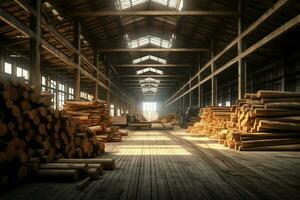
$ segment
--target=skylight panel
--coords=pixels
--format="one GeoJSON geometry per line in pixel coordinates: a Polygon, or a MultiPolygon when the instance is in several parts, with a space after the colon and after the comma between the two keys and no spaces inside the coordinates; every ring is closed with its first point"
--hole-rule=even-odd
{"type": "Polygon", "coordinates": [[[166,60],[155,56],[149,55],[145,56],[144,56],[133,60],[132,63],[135,64],[148,60],[152,60],[163,64],[166,64],[167,62],[166,60]]]}
{"type": "Polygon", "coordinates": [[[149,68],[145,68],[137,71],[137,75],[142,74],[146,72],[150,72],[149,71],[162,75],[160,74],[163,74],[163,71],[155,69],[156,68],[147,67],[149,68]]]}
{"type": "Polygon", "coordinates": [[[122,10],[127,9],[134,6],[147,2],[149,1],[147,0],[116,0],[116,5],[117,9],[122,10]]]}
{"type": "Polygon", "coordinates": [[[158,87],[158,84],[156,83],[143,83],[142,82],[141,87],[148,87],[146,86],[151,87],[151,86],[154,87],[158,87]]]}
{"type": "Polygon", "coordinates": [[[156,93],[158,89],[154,87],[145,87],[147,88],[142,88],[142,92],[145,93],[146,92],[150,92],[148,91],[156,93]]]}
{"type": "Polygon", "coordinates": [[[147,37],[142,37],[138,39],[139,43],[139,46],[144,46],[149,44],[149,36],[145,36],[147,37]]]}
{"type": "Polygon", "coordinates": [[[163,48],[170,48],[172,45],[172,43],[175,38],[176,37],[171,37],[169,40],[160,38],[161,37],[151,36],[153,35],[145,36],[141,37],[137,39],[129,40],[129,38],[127,34],[125,34],[124,38],[126,39],[128,47],[131,48],[136,48],[148,45],[152,45],[163,48]]]}
{"type": "Polygon", "coordinates": [[[140,80],[140,83],[158,83],[156,84],[160,83],[160,81],[156,79],[152,78],[145,78],[144,80],[140,80]]]}
{"type": "Polygon", "coordinates": [[[150,37],[150,44],[152,44],[156,46],[161,46],[161,43],[162,39],[157,37],[150,37]]]}
{"type": "Polygon", "coordinates": [[[183,0],[115,0],[115,4],[117,9],[119,10],[123,10],[142,4],[151,1],[167,7],[172,8],[179,10],[182,10],[183,4],[183,0]]]}

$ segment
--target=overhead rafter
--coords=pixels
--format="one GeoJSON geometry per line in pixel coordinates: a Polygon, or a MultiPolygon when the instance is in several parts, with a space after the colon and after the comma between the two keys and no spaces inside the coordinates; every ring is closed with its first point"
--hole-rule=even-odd
{"type": "Polygon", "coordinates": [[[110,49],[100,49],[100,52],[135,52],[209,52],[209,49],[207,48],[116,48],[112,49],[112,48],[110,49]]]}
{"type": "Polygon", "coordinates": [[[182,77],[182,75],[122,75],[119,77],[124,78],[150,78],[148,77],[157,78],[175,78],[182,77]]]}
{"type": "Polygon", "coordinates": [[[190,64],[113,64],[113,66],[117,68],[122,67],[134,68],[137,67],[158,67],[156,68],[163,67],[192,67],[192,65],[190,64]]]}
{"type": "Polygon", "coordinates": [[[70,15],[75,16],[95,16],[93,17],[100,16],[238,16],[238,12],[232,11],[172,11],[168,10],[162,11],[153,10],[141,11],[135,11],[128,10],[124,11],[84,11],[86,12],[80,11],[76,11],[71,13],[70,15]]]}

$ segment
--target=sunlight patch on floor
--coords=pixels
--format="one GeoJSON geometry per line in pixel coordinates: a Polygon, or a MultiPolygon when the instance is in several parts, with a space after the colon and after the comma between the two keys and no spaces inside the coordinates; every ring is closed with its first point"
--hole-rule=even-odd
{"type": "Polygon", "coordinates": [[[177,156],[180,155],[191,155],[191,154],[179,145],[121,145],[119,149],[119,152],[115,153],[117,155],[164,155],[162,156],[168,155],[172,156],[173,155],[177,156]]]}

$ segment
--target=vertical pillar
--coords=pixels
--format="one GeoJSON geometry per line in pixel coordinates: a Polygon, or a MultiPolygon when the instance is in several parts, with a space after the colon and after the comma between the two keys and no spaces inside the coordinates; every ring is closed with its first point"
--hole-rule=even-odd
{"type": "Polygon", "coordinates": [[[239,0],[238,9],[240,14],[238,18],[238,99],[243,99],[246,92],[246,62],[242,59],[241,55],[245,45],[244,44],[241,37],[243,23],[242,14],[242,0],[239,0]]]}
{"type": "Polygon", "coordinates": [[[0,72],[4,72],[4,64],[5,60],[4,62],[5,53],[4,48],[0,47],[0,72]]]}
{"type": "Polygon", "coordinates": [[[203,90],[203,86],[200,86],[200,106],[201,108],[204,107],[204,101],[203,90]]]}
{"type": "Polygon", "coordinates": [[[78,53],[74,56],[76,64],[77,64],[77,69],[75,69],[75,81],[74,96],[75,100],[80,100],[80,77],[81,59],[81,37],[80,39],[81,31],[81,25],[79,21],[77,20],[75,21],[74,30],[75,34],[74,35],[74,44],[78,51],[78,53]]]}
{"type": "Polygon", "coordinates": [[[282,66],[282,71],[281,86],[281,90],[284,91],[285,91],[285,69],[284,64],[285,64],[283,61],[282,66]]]}
{"type": "Polygon", "coordinates": [[[215,69],[214,64],[214,44],[212,40],[211,42],[211,61],[212,59],[211,66],[211,72],[212,76],[211,81],[211,105],[217,105],[217,79],[214,75],[214,67],[215,69]]]}
{"type": "MultiPolygon", "coordinates": [[[[202,99],[201,90],[201,85],[199,85],[198,88],[198,106],[200,109],[201,105],[201,97],[202,99]]],[[[199,62],[198,71],[200,71],[202,63],[202,61],[201,63],[202,57],[200,57],[199,62]]],[[[197,78],[198,79],[198,83],[200,83],[201,79],[200,81],[200,73],[197,78]]]]}
{"type": "Polygon", "coordinates": [[[59,109],[59,99],[60,101],[59,94],[59,85],[60,83],[58,79],[56,77],[56,86],[55,90],[56,88],[55,94],[56,92],[56,100],[55,98],[56,104],[56,109],[59,109]]]}
{"type": "Polygon", "coordinates": [[[32,6],[36,11],[36,15],[31,15],[30,18],[30,26],[33,31],[34,31],[35,35],[30,37],[30,83],[35,87],[40,90],[41,76],[41,67],[40,69],[41,64],[40,57],[41,37],[41,0],[31,0],[31,4],[32,6]]]}
{"type": "Polygon", "coordinates": [[[108,105],[110,105],[110,97],[111,91],[110,93],[111,87],[110,81],[112,80],[110,80],[111,74],[109,67],[107,70],[107,75],[109,82],[108,83],[108,87],[109,89],[107,91],[106,100],[108,105]]]}
{"type": "MultiPolygon", "coordinates": [[[[190,91],[189,94],[189,106],[191,109],[192,105],[192,91],[190,91]]],[[[189,82],[189,91],[191,88],[191,84],[193,83],[189,82]]],[[[190,73],[190,75],[189,79],[190,77],[190,81],[192,77],[190,73]]]]}
{"type": "MultiPolygon", "coordinates": [[[[99,80],[100,77],[98,76],[100,76],[98,62],[98,52],[97,48],[95,48],[94,53],[94,64],[97,70],[95,74],[96,75],[96,79],[99,80]]],[[[98,82],[95,82],[94,91],[94,101],[97,101],[99,97],[99,86],[98,82]]]]}

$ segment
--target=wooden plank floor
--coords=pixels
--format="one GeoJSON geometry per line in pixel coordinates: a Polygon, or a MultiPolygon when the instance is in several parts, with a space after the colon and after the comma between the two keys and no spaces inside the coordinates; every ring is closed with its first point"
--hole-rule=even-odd
{"type": "Polygon", "coordinates": [[[110,172],[106,172],[102,178],[92,183],[82,191],[76,190],[74,184],[68,183],[29,183],[1,194],[0,199],[40,199],[44,200],[49,199],[126,199],[130,200],[139,199],[143,200],[156,199],[228,199],[300,199],[300,152],[241,152],[227,149],[210,139],[188,137],[181,129],[173,131],[139,131],[131,133],[122,143],[111,143],[107,145],[107,153],[104,157],[115,157],[117,164],[117,170],[110,172]]]}

